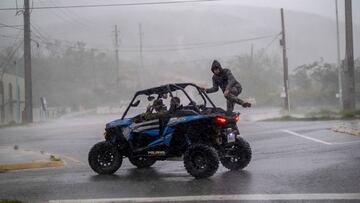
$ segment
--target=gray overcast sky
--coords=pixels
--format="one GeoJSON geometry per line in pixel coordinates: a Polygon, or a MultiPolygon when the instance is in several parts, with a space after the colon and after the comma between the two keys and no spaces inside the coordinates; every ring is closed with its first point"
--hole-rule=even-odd
{"type": "MultiPolygon", "coordinates": [[[[207,2],[210,4],[230,4],[245,5],[259,7],[264,7],[279,8],[283,7],[285,9],[310,13],[330,18],[335,19],[335,0],[221,0],[218,2],[207,2]]],[[[33,0],[35,6],[53,6],[55,1],[57,5],[68,5],[101,4],[121,3],[138,2],[149,2],[170,1],[168,0],[101,0],[102,1],[96,0],[33,0]]],[[[356,12],[360,10],[360,0],[353,0],[353,20],[355,24],[360,24],[360,12],[356,12]]],[[[0,3],[0,7],[15,7],[17,1],[18,5],[22,5],[23,0],[1,0],[0,3]]],[[[0,17],[2,23],[7,23],[8,21],[6,18],[14,17],[14,11],[0,11],[0,17]]],[[[338,0],[339,8],[339,15],[340,21],[344,21],[344,0],[338,0]]],[[[86,8],[76,8],[72,10],[79,11],[82,15],[86,15],[86,8]]],[[[188,3],[189,6],[197,5],[200,3],[188,3]]],[[[155,7],[159,5],[157,5],[150,5],[155,7]]],[[[103,8],[99,11],[105,11],[103,8]]]]}
{"type": "MultiPolygon", "coordinates": [[[[334,18],[334,4],[335,0],[224,0],[216,3],[232,3],[264,7],[282,8],[288,9],[316,14],[328,17],[334,18]]],[[[100,4],[112,3],[141,2],[170,1],[168,0],[120,0],[122,1],[116,0],[59,0],[34,0],[34,3],[41,4],[52,5],[51,1],[56,2],[60,2],[64,5],[89,4],[100,4]]],[[[360,16],[359,12],[354,11],[360,11],[360,0],[353,0],[353,17],[355,22],[360,22],[360,16]]],[[[16,1],[12,0],[1,0],[0,7],[11,7],[15,6],[16,1]]],[[[344,5],[344,0],[338,0],[340,11],[342,13],[344,5]]],[[[22,0],[16,0],[20,6],[22,4],[22,0]]]]}
{"type": "MultiPolygon", "coordinates": [[[[269,28],[275,28],[279,22],[278,14],[272,14],[276,9],[283,8],[287,11],[298,11],[313,14],[335,20],[335,0],[221,0],[214,2],[193,3],[164,5],[151,5],[131,7],[123,7],[81,8],[38,10],[34,10],[32,14],[32,20],[36,26],[40,27],[42,33],[55,39],[74,41],[80,40],[85,42],[91,47],[113,50],[113,25],[117,23],[122,31],[122,45],[127,43],[137,47],[138,41],[138,23],[144,21],[144,29],[148,31],[144,41],[149,44],[172,44],[176,41],[184,39],[184,43],[200,41],[217,41],[218,36],[223,35],[230,39],[240,39],[247,38],[251,35],[258,36],[275,31],[269,28]],[[197,33],[202,24],[219,26],[221,28],[205,33],[197,33]],[[195,27],[190,21],[188,26],[182,27],[188,30],[176,30],[183,25],[186,20],[193,20],[187,17],[192,15],[194,19],[199,21],[195,27]],[[225,26],[233,26],[235,21],[246,20],[241,28],[233,29],[225,26]],[[173,12],[175,19],[183,19],[182,15],[186,14],[183,22],[173,22],[166,19],[173,12]],[[250,14],[246,8],[255,7],[274,8],[272,9],[251,9],[250,14]],[[262,11],[273,10],[266,13],[257,14],[256,10],[262,11]],[[202,23],[198,20],[211,19],[209,22],[202,23]],[[162,22],[164,26],[158,26],[157,20],[162,22]],[[261,15],[268,16],[262,19],[261,15]],[[152,27],[151,31],[147,25],[152,27]],[[198,39],[201,35],[204,38],[198,39]],[[213,12],[214,10],[223,12],[213,12]],[[195,14],[191,15],[193,10],[195,14]],[[169,28],[174,30],[165,30],[169,28]]],[[[288,30],[289,42],[289,54],[293,54],[301,63],[307,63],[324,56],[329,61],[335,61],[335,51],[328,50],[336,50],[334,41],[335,23],[322,18],[306,17],[307,15],[300,14],[294,19],[298,26],[288,30]],[[310,45],[306,43],[313,43],[313,53],[308,53],[304,47],[296,47],[294,43],[300,46],[310,45]],[[306,28],[302,34],[303,38],[298,38],[296,27],[306,28]],[[312,27],[315,21],[324,23],[312,27]],[[305,58],[299,57],[300,52],[305,58]],[[291,41],[293,35],[293,46],[291,41]],[[317,38],[313,37],[318,34],[317,38]]],[[[33,6],[52,6],[102,4],[170,1],[172,0],[33,0],[33,6]]],[[[355,55],[359,56],[359,41],[360,9],[360,0],[353,0],[353,22],[359,26],[354,26],[355,55]]],[[[22,16],[15,16],[15,11],[0,11],[0,23],[11,24],[22,24],[22,16]]],[[[23,0],[0,0],[0,8],[16,6],[16,1],[21,8],[23,0]]],[[[0,34],[14,37],[20,30],[3,28],[0,34]]],[[[344,22],[344,0],[338,0],[340,20],[344,22]]],[[[11,38],[0,37],[0,48],[13,43],[11,38]]],[[[237,50],[227,49],[226,55],[238,54],[237,50]]],[[[136,53],[128,53],[129,58],[137,57],[136,53]]],[[[344,26],[340,26],[340,34],[344,33],[344,26]]],[[[342,50],[344,46],[342,34],[341,40],[342,50]]],[[[198,51],[199,58],[202,52],[198,51]]],[[[256,47],[266,46],[261,44],[256,47]]]]}
{"type": "MultiPolygon", "coordinates": [[[[327,17],[335,19],[335,0],[225,0],[228,2],[254,6],[268,7],[277,8],[281,8],[299,11],[311,13],[327,17]]],[[[353,8],[353,21],[359,23],[360,23],[360,8],[360,0],[352,0],[353,8]]],[[[342,20],[344,17],[344,0],[338,0],[340,19],[342,20]]]]}

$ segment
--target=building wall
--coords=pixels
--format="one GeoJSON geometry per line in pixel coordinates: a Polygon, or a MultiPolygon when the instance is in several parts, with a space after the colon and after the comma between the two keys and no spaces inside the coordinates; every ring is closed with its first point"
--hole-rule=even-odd
{"type": "MultiPolygon", "coordinates": [[[[0,113],[0,123],[3,124],[7,124],[14,121],[18,123],[20,123],[21,122],[22,112],[24,110],[25,104],[24,106],[25,97],[24,78],[20,77],[18,77],[19,92],[20,102],[20,113],[18,110],[17,105],[16,76],[12,74],[9,74],[5,73],[2,80],[3,84],[3,89],[4,101],[2,101],[1,89],[0,90],[0,106],[1,104],[0,113]],[[10,83],[12,87],[10,93],[10,87],[9,89],[10,83]],[[12,101],[11,98],[11,93],[12,95],[12,101]]],[[[0,87],[1,88],[1,84],[0,87]]]]}

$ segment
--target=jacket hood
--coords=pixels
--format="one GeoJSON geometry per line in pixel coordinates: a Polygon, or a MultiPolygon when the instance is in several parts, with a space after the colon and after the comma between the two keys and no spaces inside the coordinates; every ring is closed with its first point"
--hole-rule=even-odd
{"type": "Polygon", "coordinates": [[[220,63],[216,60],[214,60],[211,67],[211,71],[214,72],[214,69],[218,69],[216,68],[220,69],[221,72],[222,70],[222,68],[220,63]]]}

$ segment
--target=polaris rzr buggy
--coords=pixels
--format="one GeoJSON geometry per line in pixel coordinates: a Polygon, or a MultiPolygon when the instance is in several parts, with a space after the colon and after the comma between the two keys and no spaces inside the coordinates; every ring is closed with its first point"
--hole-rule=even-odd
{"type": "Polygon", "coordinates": [[[136,92],[129,105],[120,119],[107,123],[104,135],[105,141],[97,143],[91,148],[88,158],[90,167],[99,174],[112,174],[118,170],[122,163],[124,157],[127,157],[132,164],[139,168],[146,168],[152,166],[157,160],[164,160],[183,159],[186,171],[196,178],[205,178],[211,176],[217,171],[220,161],[223,166],[231,170],[240,170],[248,165],[252,155],[249,143],[241,137],[236,123],[239,119],[240,113],[229,115],[222,109],[217,107],[203,90],[193,83],[178,83],[176,84],[169,84],[136,92]],[[146,97],[145,102],[151,103],[146,108],[139,109],[140,97],[146,97]],[[142,112],[131,118],[126,117],[130,109],[142,112]],[[169,103],[169,110],[164,104],[169,103]],[[196,102],[194,97],[198,98],[196,102]]]}

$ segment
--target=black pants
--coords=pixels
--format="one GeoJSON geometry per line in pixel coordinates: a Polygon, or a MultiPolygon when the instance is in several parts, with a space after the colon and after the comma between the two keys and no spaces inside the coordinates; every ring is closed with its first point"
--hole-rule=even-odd
{"type": "Polygon", "coordinates": [[[233,112],[235,103],[240,105],[244,103],[244,101],[237,97],[242,91],[242,87],[238,85],[234,85],[230,90],[228,96],[224,97],[227,99],[227,114],[231,114],[233,112]]]}

